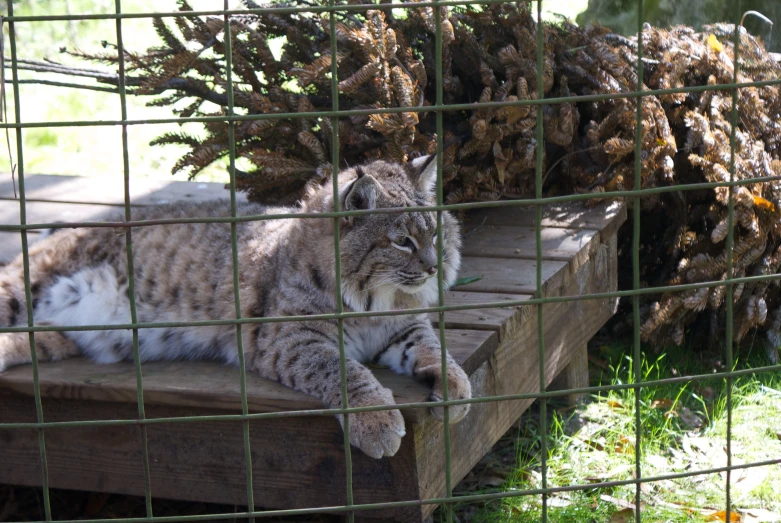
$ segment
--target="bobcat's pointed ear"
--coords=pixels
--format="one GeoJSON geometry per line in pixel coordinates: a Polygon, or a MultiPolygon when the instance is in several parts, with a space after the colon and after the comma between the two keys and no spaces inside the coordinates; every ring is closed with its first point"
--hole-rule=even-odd
{"type": "MultiPolygon", "coordinates": [[[[378,195],[381,190],[379,183],[375,178],[370,175],[365,173],[361,167],[357,167],[356,170],[358,177],[348,188],[343,199],[343,210],[367,210],[376,208],[378,195]]],[[[345,217],[346,223],[352,223],[355,217],[345,217]]]]}
{"type": "Polygon", "coordinates": [[[407,172],[410,179],[417,190],[427,193],[433,193],[436,187],[437,173],[437,169],[436,154],[418,157],[407,164],[407,172]]]}

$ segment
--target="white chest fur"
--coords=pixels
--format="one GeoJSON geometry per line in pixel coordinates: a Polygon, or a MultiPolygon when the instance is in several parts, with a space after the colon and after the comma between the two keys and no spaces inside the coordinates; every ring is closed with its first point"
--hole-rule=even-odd
{"type": "Polygon", "coordinates": [[[375,318],[354,318],[344,322],[345,335],[344,337],[345,353],[347,357],[364,363],[372,361],[379,352],[386,348],[391,339],[409,323],[413,317],[409,316],[386,316],[375,318]]]}

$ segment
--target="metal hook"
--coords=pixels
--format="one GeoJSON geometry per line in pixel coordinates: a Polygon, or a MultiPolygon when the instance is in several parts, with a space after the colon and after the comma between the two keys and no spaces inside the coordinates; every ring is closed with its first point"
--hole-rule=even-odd
{"type": "Polygon", "coordinates": [[[742,27],[747,16],[754,16],[760,19],[765,22],[769,25],[768,38],[767,37],[768,43],[771,39],[772,35],[772,30],[774,25],[773,21],[763,14],[755,10],[747,10],[743,15],[741,19],[740,26],[742,27]]]}

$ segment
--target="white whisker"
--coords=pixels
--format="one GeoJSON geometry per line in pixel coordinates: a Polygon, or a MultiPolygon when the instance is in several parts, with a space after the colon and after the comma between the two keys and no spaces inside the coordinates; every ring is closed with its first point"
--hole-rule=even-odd
{"type": "Polygon", "coordinates": [[[388,291],[379,297],[380,302],[391,294],[396,292],[401,286],[401,284],[399,283],[394,283],[388,291]]]}
{"type": "Polygon", "coordinates": [[[392,274],[396,272],[391,269],[385,269],[383,270],[379,270],[367,272],[359,272],[351,273],[348,275],[352,277],[355,276],[373,276],[387,274],[392,274]]]}
{"type": "Polygon", "coordinates": [[[382,286],[390,284],[392,285],[396,285],[398,283],[396,279],[390,278],[385,278],[366,288],[364,292],[368,292],[369,291],[374,290],[382,286]]]}

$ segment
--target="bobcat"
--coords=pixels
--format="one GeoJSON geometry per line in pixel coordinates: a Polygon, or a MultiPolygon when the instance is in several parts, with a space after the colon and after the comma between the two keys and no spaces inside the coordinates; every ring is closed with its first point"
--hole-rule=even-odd
{"type": "MultiPolygon", "coordinates": [[[[234,289],[230,225],[225,223],[187,223],[135,227],[133,233],[135,292],[139,322],[171,322],[235,318],[234,289]]],[[[242,222],[237,225],[241,313],[243,317],[281,317],[336,313],[334,218],[289,218],[242,222]]],[[[342,300],[345,311],[379,311],[424,307],[433,304],[438,296],[436,218],[434,211],[360,215],[341,219],[342,300]]],[[[67,326],[131,323],[125,236],[110,228],[60,230],[28,251],[35,324],[67,326]]],[[[347,389],[349,406],[395,405],[391,391],[383,387],[363,363],[376,362],[432,386],[431,400],[443,399],[440,342],[425,314],[358,318],[344,319],[347,389]]],[[[321,399],[330,408],[342,406],[337,320],[244,324],[242,336],[246,367],[267,378],[321,399]]],[[[378,161],[340,173],[339,196],[343,210],[433,205],[436,168],[432,155],[402,165],[378,161]]],[[[235,326],[218,326],[138,329],[140,360],[213,359],[236,365],[238,356],[235,326]]],[[[41,362],[83,355],[101,364],[132,359],[132,333],[128,330],[37,332],[34,337],[41,362]]],[[[373,458],[395,455],[405,434],[404,421],[398,409],[350,414],[351,443],[373,458]]],[[[22,258],[0,269],[0,326],[27,325],[22,258]]],[[[238,215],[329,212],[334,209],[332,183],[310,186],[298,207],[265,207],[258,204],[241,204],[238,215]]],[[[206,204],[177,204],[134,211],[134,220],[228,216],[228,206],[224,200],[206,204]]],[[[459,269],[461,238],[456,219],[442,212],[443,281],[452,285],[459,269]]],[[[31,361],[28,333],[0,333],[0,371],[31,361]]],[[[448,355],[447,380],[450,399],[471,398],[470,382],[461,368],[448,355]]],[[[450,407],[450,421],[458,421],[467,414],[469,404],[450,407]]],[[[443,407],[433,406],[432,415],[442,420],[443,407]]]]}

